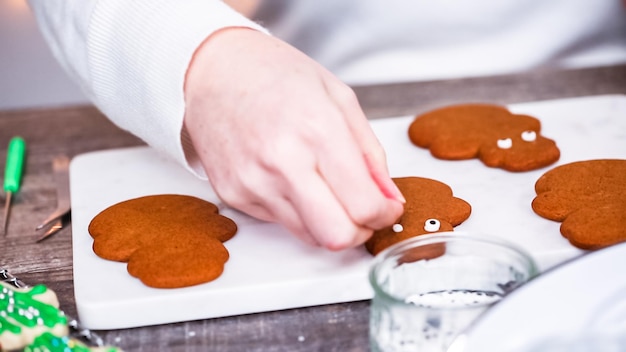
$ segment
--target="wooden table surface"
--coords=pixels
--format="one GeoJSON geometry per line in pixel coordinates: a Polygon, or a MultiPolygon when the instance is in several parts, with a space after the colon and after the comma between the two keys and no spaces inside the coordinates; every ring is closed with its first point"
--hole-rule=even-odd
{"type": "MultiPolygon", "coordinates": [[[[30,284],[43,283],[57,292],[63,310],[70,315],[76,316],[73,288],[71,229],[69,225],[52,238],[37,244],[34,228],[56,207],[56,191],[50,163],[57,154],[75,155],[91,151],[141,145],[142,141],[114,126],[92,106],[69,107],[12,111],[0,111],[0,164],[4,165],[8,140],[15,135],[21,135],[27,142],[28,153],[21,190],[14,198],[7,236],[0,238],[0,266],[30,284]]],[[[369,301],[355,302],[215,319],[177,323],[139,328],[97,332],[107,343],[116,345],[128,351],[368,351],[368,333],[369,301]]],[[[626,94],[626,65],[608,67],[560,71],[545,70],[516,75],[452,80],[354,87],[367,117],[374,118],[414,114],[442,105],[463,102],[485,102],[505,104],[571,97],[607,94],[626,94]]],[[[4,205],[4,193],[1,200],[4,205]]]]}

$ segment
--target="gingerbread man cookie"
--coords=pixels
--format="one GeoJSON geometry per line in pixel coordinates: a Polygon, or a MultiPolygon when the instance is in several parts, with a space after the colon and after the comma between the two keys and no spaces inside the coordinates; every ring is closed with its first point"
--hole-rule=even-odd
{"type": "Polygon", "coordinates": [[[518,172],[532,170],[547,166],[557,161],[560,156],[560,152],[553,140],[543,137],[540,133],[541,125],[539,120],[530,116],[513,114],[504,107],[495,105],[481,104],[466,104],[445,107],[428,112],[416,117],[409,128],[409,137],[412,143],[420,147],[430,149],[431,154],[436,158],[448,160],[458,160],[478,158],[487,166],[500,168],[510,171],[518,172]]]}
{"type": "Polygon", "coordinates": [[[427,178],[413,177],[404,177],[393,179],[407,201],[404,207],[404,213],[394,225],[374,232],[373,236],[365,243],[366,249],[373,255],[396,243],[409,238],[429,233],[451,231],[469,217],[471,213],[471,207],[466,201],[453,196],[452,188],[441,182],[427,178]]]}
{"type": "Polygon", "coordinates": [[[560,229],[561,234],[575,246],[582,249],[590,250],[602,248],[626,240],[626,173],[626,160],[618,159],[602,159],[575,162],[559,166],[543,174],[535,183],[535,190],[537,195],[532,202],[532,208],[538,215],[551,220],[562,222],[560,229]]]}
{"type": "Polygon", "coordinates": [[[133,199],[118,203],[102,211],[93,218],[88,229],[94,240],[93,249],[96,254],[105,259],[124,262],[128,262],[127,270],[132,275],[139,278],[146,285],[159,288],[172,288],[190,286],[214,280],[221,275],[229,254],[223,243],[233,237],[237,231],[237,226],[232,220],[219,214],[217,206],[209,202],[190,196],[169,194],[147,196],[133,199]]]}

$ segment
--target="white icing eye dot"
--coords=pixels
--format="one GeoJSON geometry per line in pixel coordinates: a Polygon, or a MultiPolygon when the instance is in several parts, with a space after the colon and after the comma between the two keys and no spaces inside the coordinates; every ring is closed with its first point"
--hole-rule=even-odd
{"type": "Polygon", "coordinates": [[[439,230],[440,228],[440,221],[436,219],[429,219],[425,221],[424,228],[427,232],[434,232],[439,230]]]}
{"type": "Polygon", "coordinates": [[[498,139],[497,144],[498,148],[503,149],[510,149],[512,146],[512,142],[511,138],[507,138],[505,139],[498,139]]]}
{"type": "Polygon", "coordinates": [[[396,233],[402,232],[403,230],[403,226],[400,224],[395,224],[392,226],[392,230],[396,233]]]}
{"type": "Polygon", "coordinates": [[[523,131],[521,135],[522,140],[526,141],[527,142],[531,142],[536,140],[536,132],[534,131],[523,131]]]}

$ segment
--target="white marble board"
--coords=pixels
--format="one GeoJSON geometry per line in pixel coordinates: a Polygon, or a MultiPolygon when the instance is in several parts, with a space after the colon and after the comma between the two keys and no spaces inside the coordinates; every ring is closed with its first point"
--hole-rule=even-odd
{"type": "MultiPolygon", "coordinates": [[[[147,287],[126,272],[126,264],[104,260],[96,256],[91,249],[92,240],[87,231],[88,224],[97,213],[115,203],[142,195],[172,193],[193,195],[214,202],[219,202],[208,184],[195,178],[180,167],[147,147],[139,147],[87,153],[73,158],[70,168],[72,203],[73,253],[75,297],[80,321],[87,327],[93,329],[114,329],[276,310],[367,299],[372,295],[366,278],[371,258],[362,247],[340,252],[331,252],[306,246],[294,238],[278,225],[263,223],[228,208],[222,212],[236,221],[240,227],[238,235],[225,244],[231,254],[223,275],[213,282],[183,289],[156,289],[147,287]]],[[[392,176],[417,176],[433,178],[449,184],[456,195],[472,204],[472,216],[456,230],[483,232],[512,241],[530,252],[543,270],[582,253],[560,236],[558,223],[543,219],[533,213],[530,204],[534,196],[534,182],[550,168],[524,173],[513,173],[486,167],[479,160],[457,161],[443,161],[432,158],[427,150],[417,148],[410,144],[406,132],[413,116],[372,120],[372,126],[386,150],[392,176]]],[[[611,95],[527,103],[510,106],[511,111],[533,115],[542,121],[544,135],[557,141],[562,155],[557,165],[580,160],[600,158],[626,158],[626,95],[611,95]]]]}

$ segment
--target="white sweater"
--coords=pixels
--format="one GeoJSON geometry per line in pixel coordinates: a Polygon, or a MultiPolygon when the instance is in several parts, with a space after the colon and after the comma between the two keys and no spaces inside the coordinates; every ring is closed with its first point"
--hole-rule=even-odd
{"type": "MultiPolygon", "coordinates": [[[[483,0],[265,0],[256,19],[275,35],[293,44],[328,68],[349,84],[357,84],[432,79],[517,72],[542,66],[573,67],[601,65],[626,62],[626,12],[620,0],[519,0],[513,1],[483,0]]],[[[184,112],[184,78],[192,55],[201,42],[217,29],[232,26],[244,26],[261,30],[265,29],[240,15],[218,0],[29,0],[44,35],[58,60],[98,108],[120,127],[131,132],[202,176],[199,165],[187,163],[191,145],[182,131],[184,112]]]]}
{"type": "Polygon", "coordinates": [[[224,27],[241,26],[265,30],[217,0],[28,0],[46,40],[50,46],[54,55],[91,101],[110,119],[118,126],[133,133],[155,148],[167,154],[204,179],[204,173],[198,162],[188,163],[186,153],[190,160],[195,159],[192,146],[186,135],[182,133],[184,112],[184,81],[188,66],[197,47],[213,32],[224,27]]]}

